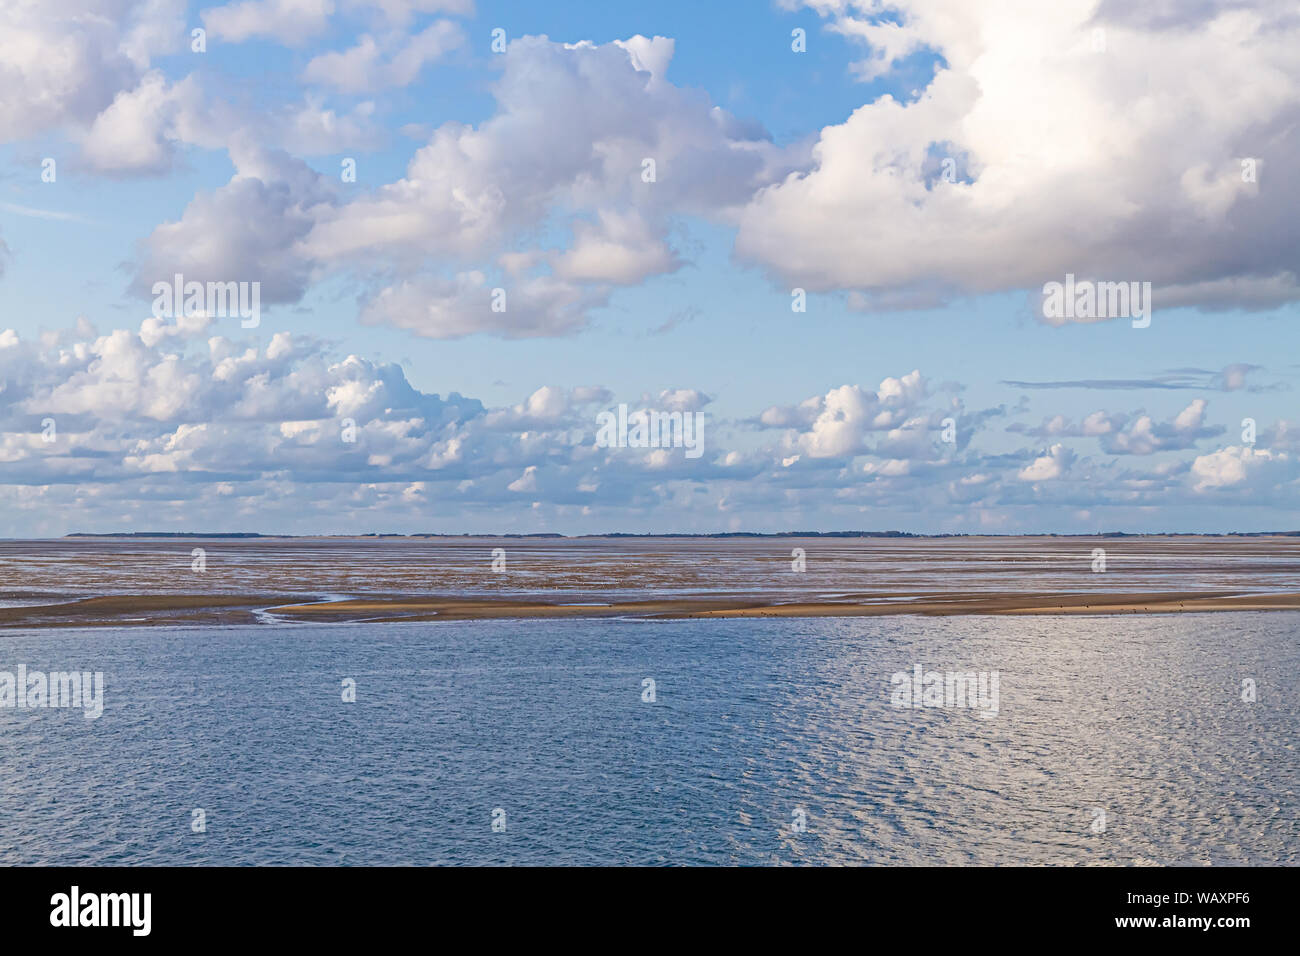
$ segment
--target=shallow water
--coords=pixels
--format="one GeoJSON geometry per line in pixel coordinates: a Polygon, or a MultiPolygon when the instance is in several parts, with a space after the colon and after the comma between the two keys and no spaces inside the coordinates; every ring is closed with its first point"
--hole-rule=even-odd
{"type": "Polygon", "coordinates": [[[486,621],[438,624],[16,631],[0,632],[0,668],[103,671],[106,685],[103,717],[88,721],[80,711],[0,708],[0,864],[952,863],[1295,864],[1300,857],[1297,739],[1300,614],[1279,612],[1135,617],[935,618],[648,621],[486,621]],[[999,672],[998,716],[984,720],[968,708],[894,708],[890,675],[924,669],[999,672]],[[340,700],[345,676],[357,681],[357,703],[340,700]],[[192,809],[206,810],[206,833],[191,832],[192,809]],[[1242,680],[1255,680],[1258,699],[1242,702],[1242,680]],[[646,677],[656,683],[654,703],[641,700],[646,677]],[[505,832],[491,829],[497,808],[505,812],[505,832]],[[807,830],[792,828],[802,809],[807,830]]]}

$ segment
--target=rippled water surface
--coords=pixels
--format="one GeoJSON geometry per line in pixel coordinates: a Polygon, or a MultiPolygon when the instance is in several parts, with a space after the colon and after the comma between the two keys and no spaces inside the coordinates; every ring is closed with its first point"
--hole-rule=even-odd
{"type": "Polygon", "coordinates": [[[106,684],[104,715],[90,721],[78,711],[0,709],[0,863],[426,864],[1104,863],[1295,863],[1300,857],[1297,737],[1300,615],[1280,612],[1147,617],[923,618],[667,621],[489,621],[428,625],[0,632],[0,668],[103,671],[106,684]],[[999,671],[999,714],[986,720],[965,709],[899,709],[892,706],[890,677],[919,663],[927,670],[999,671]],[[340,680],[357,680],[357,703],[341,702],[340,680]],[[207,832],[191,833],[192,809],[206,810],[207,832]],[[642,701],[645,678],[655,680],[656,702],[642,701]],[[1244,679],[1255,681],[1257,700],[1242,701],[1244,679]],[[490,826],[497,807],[505,813],[504,833],[490,826]],[[802,809],[807,830],[791,827],[802,809]]]}

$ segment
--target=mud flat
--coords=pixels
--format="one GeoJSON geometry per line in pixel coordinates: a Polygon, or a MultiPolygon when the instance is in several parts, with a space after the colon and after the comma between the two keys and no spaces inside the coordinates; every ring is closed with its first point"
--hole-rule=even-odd
{"type": "Polygon", "coordinates": [[[65,598],[54,604],[13,607],[0,607],[0,628],[73,627],[143,625],[165,626],[255,623],[258,619],[257,610],[277,600],[275,596],[201,594],[197,595],[143,595],[116,595],[86,598],[65,598]]]}
{"type": "Polygon", "coordinates": [[[275,607],[275,614],[302,620],[411,620],[416,621],[460,619],[630,617],[661,618],[748,617],[844,617],[919,614],[932,616],[975,614],[1107,614],[1168,613],[1243,610],[1294,610],[1300,608],[1300,594],[1244,595],[1223,593],[1081,594],[994,594],[974,593],[912,598],[895,594],[888,600],[770,603],[747,597],[691,597],[578,605],[541,602],[452,599],[431,599],[354,600],[275,607]]]}
{"type": "Polygon", "coordinates": [[[1300,608],[1300,535],[1267,536],[995,537],[913,538],[850,537],[516,538],[493,537],[283,538],[80,538],[45,541],[0,541],[0,628],[206,625],[290,622],[366,622],[533,618],[845,617],[891,615],[1154,614],[1300,608]]]}
{"type": "Polygon", "coordinates": [[[939,596],[892,596],[887,600],[796,601],[768,602],[749,597],[694,596],[625,601],[568,603],[493,598],[378,596],[361,599],[282,604],[269,595],[122,595],[78,600],[55,605],[0,608],[0,627],[180,626],[264,623],[278,621],[309,623],[413,622],[442,620],[641,617],[646,619],[844,617],[902,615],[999,615],[1158,614],[1248,610],[1300,610],[1300,593],[1249,595],[1225,593],[1168,592],[1140,594],[1109,593],[1025,594],[952,593],[939,596]]]}

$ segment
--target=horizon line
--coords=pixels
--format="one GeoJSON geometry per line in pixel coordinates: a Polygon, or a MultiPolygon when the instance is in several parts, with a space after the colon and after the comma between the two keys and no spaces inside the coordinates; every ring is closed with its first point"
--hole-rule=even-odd
{"type": "Polygon", "coordinates": [[[300,534],[265,532],[139,532],[70,532],[54,538],[30,537],[5,538],[0,540],[21,541],[61,540],[79,538],[291,539],[328,538],[538,538],[555,539],[620,538],[913,538],[925,539],[998,537],[1002,538],[1045,537],[1100,538],[1158,537],[1300,537],[1300,530],[1240,531],[1216,532],[1207,531],[1105,532],[1029,532],[1021,533],[965,532],[925,533],[893,530],[883,531],[846,530],[842,531],[724,532],[606,532],[579,534],[567,534],[556,532],[377,532],[300,534]]]}

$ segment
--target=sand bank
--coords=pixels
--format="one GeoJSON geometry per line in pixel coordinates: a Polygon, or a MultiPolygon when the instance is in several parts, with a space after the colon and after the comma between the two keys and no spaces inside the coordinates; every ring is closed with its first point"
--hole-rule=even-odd
{"type": "Polygon", "coordinates": [[[1244,610],[1300,610],[1300,593],[1254,594],[1215,592],[1099,593],[1019,594],[976,592],[935,595],[877,595],[833,601],[756,600],[753,596],[693,596],[627,601],[573,603],[500,598],[379,596],[348,600],[285,603],[281,595],[118,595],[70,601],[65,603],[0,609],[0,627],[68,627],[134,625],[168,626],[265,623],[276,620],[326,623],[506,619],[635,617],[653,619],[795,617],[843,617],[905,615],[1015,615],[1180,613],[1244,610]]]}

